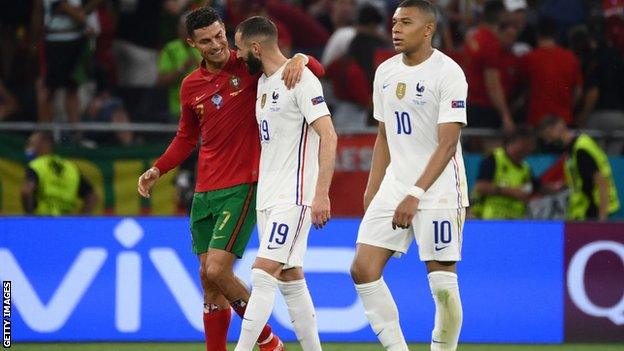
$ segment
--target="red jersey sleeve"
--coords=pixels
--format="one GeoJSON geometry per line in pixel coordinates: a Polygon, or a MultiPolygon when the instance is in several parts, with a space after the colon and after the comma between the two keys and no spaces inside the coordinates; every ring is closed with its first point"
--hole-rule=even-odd
{"type": "Polygon", "coordinates": [[[306,67],[318,78],[322,78],[325,74],[325,70],[322,64],[314,57],[310,55],[307,55],[308,59],[308,63],[306,67]]]}
{"type": "Polygon", "coordinates": [[[181,110],[181,115],[177,132],[174,138],[166,150],[153,166],[159,169],[161,175],[176,167],[180,164],[192,153],[196,146],[198,141],[200,128],[198,119],[196,118],[192,109],[186,102],[186,97],[183,93],[185,89],[182,88],[180,92],[181,110]]]}

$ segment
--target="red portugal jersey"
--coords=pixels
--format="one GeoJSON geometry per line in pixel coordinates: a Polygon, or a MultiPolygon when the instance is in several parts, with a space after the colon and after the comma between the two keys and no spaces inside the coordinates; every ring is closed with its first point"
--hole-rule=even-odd
{"type": "Polygon", "coordinates": [[[469,87],[468,100],[468,104],[484,107],[493,107],[486,89],[484,74],[485,70],[490,68],[499,69],[500,65],[501,48],[499,40],[495,33],[487,27],[481,26],[467,35],[463,61],[463,66],[469,87]]]}
{"type": "Polygon", "coordinates": [[[582,75],[580,63],[572,51],[556,46],[551,47],[539,47],[524,57],[523,75],[528,78],[529,88],[528,113],[528,122],[537,127],[547,115],[554,115],[563,118],[569,125],[572,121],[575,90],[582,86],[582,75]]]}
{"type": "MultiPolygon", "coordinates": [[[[243,60],[236,58],[236,52],[230,49],[230,59],[218,73],[211,73],[206,69],[204,63],[183,80],[180,91],[181,115],[177,134],[167,149],[154,165],[163,174],[176,167],[190,155],[201,136],[195,191],[200,192],[221,189],[247,183],[257,182],[260,150],[258,129],[255,117],[255,103],[259,75],[250,75],[243,60]]],[[[309,68],[317,75],[323,75],[323,67],[310,56],[309,68]]]]}

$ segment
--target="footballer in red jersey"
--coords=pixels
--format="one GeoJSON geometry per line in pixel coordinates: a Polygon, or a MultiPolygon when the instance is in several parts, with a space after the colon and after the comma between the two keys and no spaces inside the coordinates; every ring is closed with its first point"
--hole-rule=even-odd
{"type": "MultiPolygon", "coordinates": [[[[201,66],[191,73],[183,80],[180,91],[181,116],[177,133],[170,145],[156,163],[139,178],[138,191],[143,197],[149,197],[149,191],[161,175],[177,166],[191,154],[199,140],[201,140],[197,170],[197,179],[191,214],[191,225],[193,252],[198,255],[200,262],[200,274],[204,295],[204,322],[207,351],[225,351],[227,332],[231,317],[230,306],[242,318],[250,295],[247,288],[233,273],[233,266],[236,259],[242,257],[256,220],[255,199],[260,150],[258,130],[255,117],[255,105],[257,85],[259,74],[249,74],[244,61],[236,58],[236,52],[229,48],[224,25],[217,13],[211,7],[203,7],[190,12],[186,19],[189,45],[200,51],[203,58],[201,66]]],[[[298,54],[288,65],[282,78],[290,88],[300,79],[306,61],[310,61],[308,67],[317,75],[323,75],[323,67],[314,59],[298,54]]],[[[283,345],[267,323],[257,340],[261,350],[283,350],[283,345]]]]}

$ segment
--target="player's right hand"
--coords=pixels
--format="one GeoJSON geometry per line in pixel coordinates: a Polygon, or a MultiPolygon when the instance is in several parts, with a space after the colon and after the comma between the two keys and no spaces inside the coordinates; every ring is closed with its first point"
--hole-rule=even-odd
{"type": "Polygon", "coordinates": [[[331,217],[330,200],[328,194],[323,196],[315,196],[312,202],[311,207],[311,217],[312,223],[316,229],[323,228],[330,218],[331,217]]]}
{"type": "Polygon", "coordinates": [[[138,182],[138,190],[139,194],[145,198],[150,198],[150,190],[159,178],[160,176],[160,172],[157,167],[152,167],[146,171],[139,177],[138,182]]]}

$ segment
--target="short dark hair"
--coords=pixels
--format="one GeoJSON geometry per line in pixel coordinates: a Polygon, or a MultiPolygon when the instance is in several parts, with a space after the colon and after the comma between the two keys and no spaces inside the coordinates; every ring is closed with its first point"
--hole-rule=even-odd
{"type": "Polygon", "coordinates": [[[436,9],[429,1],[423,0],[404,0],[399,4],[397,8],[411,7],[415,7],[424,12],[428,14],[437,22],[437,13],[436,9]]]}
{"type": "Polygon", "coordinates": [[[506,11],[506,9],[502,1],[498,0],[489,0],[484,4],[483,13],[483,17],[485,22],[489,24],[497,24],[500,20],[501,15],[506,11]]]}
{"type": "Polygon", "coordinates": [[[211,25],[215,22],[222,22],[221,18],[214,8],[208,6],[204,6],[206,7],[201,7],[194,10],[187,15],[185,21],[187,33],[189,37],[193,36],[195,30],[198,29],[207,27],[211,25]]]}
{"type": "Polygon", "coordinates": [[[558,25],[556,20],[551,17],[546,16],[539,18],[537,26],[537,33],[539,37],[550,38],[555,38],[558,34],[559,30],[558,25]]]}
{"type": "Polygon", "coordinates": [[[272,40],[276,41],[278,37],[278,33],[276,25],[269,19],[265,17],[261,16],[254,16],[247,19],[242,22],[237,26],[236,31],[241,33],[241,38],[245,40],[255,36],[263,36],[267,37],[272,40]]]}

